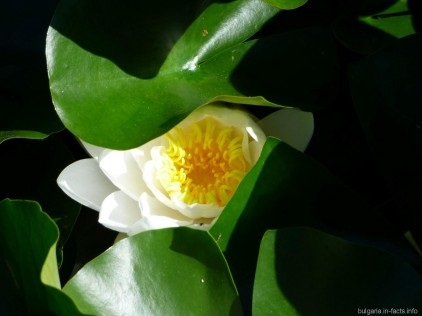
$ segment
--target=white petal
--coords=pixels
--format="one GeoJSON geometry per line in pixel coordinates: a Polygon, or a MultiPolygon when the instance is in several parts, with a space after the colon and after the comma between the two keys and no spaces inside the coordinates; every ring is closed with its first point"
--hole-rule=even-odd
{"type": "Polygon", "coordinates": [[[130,150],[130,152],[134,158],[137,164],[142,171],[144,170],[144,165],[147,161],[151,160],[151,155],[150,153],[152,148],[158,146],[162,145],[162,137],[158,137],[143,145],[137,148],[133,149],[130,150]]]}
{"type": "Polygon", "coordinates": [[[172,218],[167,217],[163,216],[151,216],[147,217],[144,217],[133,225],[132,225],[128,231],[128,236],[134,235],[138,233],[150,230],[160,229],[174,227],[186,226],[190,225],[193,221],[179,221],[172,218]]]}
{"type": "Polygon", "coordinates": [[[101,155],[102,151],[106,149],[106,148],[101,147],[90,144],[82,140],[80,140],[81,145],[82,145],[89,155],[90,154],[94,159],[98,160],[98,157],[101,155]]]}
{"type": "Polygon", "coordinates": [[[249,147],[250,154],[251,158],[253,164],[255,164],[259,158],[260,154],[261,154],[264,143],[262,142],[250,142],[249,147]]]}
{"type": "Polygon", "coordinates": [[[257,142],[263,139],[265,141],[266,136],[265,135],[261,129],[254,129],[254,128],[250,126],[246,126],[246,128],[245,128],[250,137],[255,141],[257,141],[257,142]]]}
{"type": "Polygon", "coordinates": [[[149,195],[148,193],[144,192],[141,196],[139,202],[140,210],[141,208],[141,213],[143,217],[156,216],[163,216],[181,221],[191,221],[191,219],[184,216],[181,213],[174,209],[170,208],[166,206],[157,199],[149,195]]]}
{"type": "Polygon", "coordinates": [[[92,209],[99,211],[103,201],[108,195],[116,190],[116,188],[103,173],[98,166],[98,162],[94,159],[84,159],[75,162],[65,168],[60,174],[57,180],[59,187],[70,197],[80,203],[92,209]]]}
{"type": "Polygon", "coordinates": [[[297,109],[283,109],[276,111],[259,121],[260,125],[267,136],[274,136],[285,142],[294,148],[300,151],[304,151],[310,142],[314,128],[313,114],[310,112],[304,112],[297,109]]]}
{"type": "Polygon", "coordinates": [[[156,172],[155,161],[151,160],[144,164],[143,178],[146,185],[157,199],[166,206],[172,209],[176,209],[174,203],[170,199],[167,193],[157,179],[156,172]]]}
{"type": "Polygon", "coordinates": [[[135,223],[141,219],[141,213],[137,202],[132,199],[125,194],[121,191],[116,191],[108,196],[103,202],[101,206],[100,214],[99,218],[99,222],[106,227],[116,231],[121,232],[127,233],[130,226],[131,226],[135,223]]]}
{"type": "Polygon", "coordinates": [[[148,190],[143,180],[142,172],[135,161],[132,155],[129,151],[123,151],[111,150],[105,149],[99,158],[99,164],[101,169],[112,182],[121,190],[132,198],[138,200],[142,192],[144,192],[148,190]]]}
{"type": "Polygon", "coordinates": [[[251,160],[253,164],[257,161],[264,145],[266,140],[266,136],[264,132],[259,127],[259,129],[248,126],[250,127],[246,127],[246,129],[248,133],[254,140],[254,141],[249,142],[249,148],[251,160]]]}
{"type": "Polygon", "coordinates": [[[177,210],[181,213],[187,217],[194,219],[203,218],[212,218],[216,217],[220,215],[224,208],[214,204],[200,204],[196,203],[192,204],[186,204],[178,199],[173,199],[173,203],[175,204],[177,210]]]}
{"type": "Polygon", "coordinates": [[[250,114],[246,111],[240,108],[230,107],[225,106],[218,103],[214,103],[200,107],[191,113],[181,124],[189,125],[206,117],[211,117],[218,120],[225,125],[239,127],[244,128],[248,127],[259,130],[260,128],[250,114]]]}

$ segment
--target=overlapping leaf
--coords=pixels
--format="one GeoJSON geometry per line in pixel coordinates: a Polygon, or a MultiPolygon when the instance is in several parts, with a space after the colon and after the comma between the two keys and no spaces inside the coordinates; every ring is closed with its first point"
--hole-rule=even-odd
{"type": "Polygon", "coordinates": [[[38,203],[32,201],[14,200],[7,199],[0,202],[0,235],[1,239],[0,248],[0,271],[2,282],[0,282],[0,298],[1,302],[0,313],[6,315],[34,314],[81,315],[71,300],[60,291],[60,282],[58,272],[55,247],[58,239],[58,230],[54,223],[41,209],[38,203]]]}
{"type": "Polygon", "coordinates": [[[185,315],[238,315],[242,312],[236,289],[224,258],[213,238],[206,232],[183,228],[176,228],[144,232],[121,241],[89,263],[72,278],[63,289],[76,303],[81,310],[87,313],[95,315],[168,315],[176,314],[185,315]]]}
{"type": "MultiPolygon", "coordinates": [[[[118,6],[111,2],[97,1],[64,0],[58,8],[49,30],[47,50],[51,91],[59,115],[66,126],[79,137],[94,144],[120,149],[135,147],[167,131],[197,107],[208,102],[218,100],[248,104],[273,106],[277,104],[313,108],[329,103],[335,91],[334,84],[338,74],[337,55],[335,44],[327,31],[316,29],[262,39],[246,41],[252,36],[270,19],[278,13],[279,9],[260,0],[242,0],[206,3],[194,0],[182,4],[169,1],[165,3],[126,0],[118,6]]],[[[286,8],[300,5],[304,1],[287,1],[286,8]]],[[[279,7],[285,1],[277,1],[279,7]]]]}

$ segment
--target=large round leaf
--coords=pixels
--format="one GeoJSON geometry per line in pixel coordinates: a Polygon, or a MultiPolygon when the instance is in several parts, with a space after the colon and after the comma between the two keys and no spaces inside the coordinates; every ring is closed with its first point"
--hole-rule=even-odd
{"type": "Polygon", "coordinates": [[[65,315],[81,315],[71,300],[60,291],[60,282],[58,272],[55,247],[58,239],[58,230],[56,225],[41,209],[38,203],[31,201],[7,200],[0,201],[0,273],[2,282],[0,282],[0,314],[5,315],[37,314],[42,315],[48,314],[65,315]]]}
{"type": "Polygon", "coordinates": [[[335,46],[327,31],[315,30],[257,40],[246,41],[280,10],[260,0],[239,0],[206,4],[202,1],[191,0],[182,4],[172,1],[164,3],[127,0],[117,6],[112,2],[93,0],[88,1],[66,0],[61,3],[51,24],[47,41],[47,54],[51,92],[59,115],[66,126],[75,134],[88,142],[107,147],[125,149],[137,146],[164,133],[200,105],[216,100],[248,104],[273,106],[277,104],[312,108],[329,102],[338,68],[335,46]]]}
{"type": "Polygon", "coordinates": [[[207,232],[184,228],[149,231],[124,239],[86,265],[65,285],[64,290],[76,303],[81,310],[87,313],[95,315],[211,315],[237,315],[242,313],[236,290],[225,260],[214,240],[207,232]]]}
{"type": "Polygon", "coordinates": [[[253,315],[336,315],[379,314],[387,311],[398,314],[415,314],[422,309],[422,277],[405,262],[390,254],[377,249],[349,242],[313,229],[305,228],[290,228],[274,231],[267,231],[262,241],[258,261],[254,287],[253,302],[253,315]]]}

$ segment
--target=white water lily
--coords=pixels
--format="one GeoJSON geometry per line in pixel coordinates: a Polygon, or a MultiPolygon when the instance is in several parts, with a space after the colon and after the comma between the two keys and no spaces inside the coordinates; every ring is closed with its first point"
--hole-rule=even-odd
{"type": "Polygon", "coordinates": [[[299,150],[303,151],[309,142],[313,132],[313,114],[293,109],[284,109],[277,111],[257,122],[245,111],[216,105],[205,105],[191,113],[188,117],[167,133],[137,148],[123,151],[111,150],[81,142],[93,158],[76,161],[63,170],[57,181],[62,190],[72,198],[82,204],[99,212],[99,222],[110,229],[131,235],[147,230],[183,226],[207,229],[214,223],[236,190],[239,184],[258,159],[267,135],[277,137],[299,150]]]}

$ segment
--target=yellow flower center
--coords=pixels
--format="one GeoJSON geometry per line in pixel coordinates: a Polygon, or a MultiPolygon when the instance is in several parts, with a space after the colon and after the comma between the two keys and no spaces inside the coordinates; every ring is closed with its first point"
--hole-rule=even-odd
{"type": "Polygon", "coordinates": [[[226,205],[241,181],[250,168],[250,164],[245,159],[243,152],[243,145],[244,133],[238,128],[224,126],[215,119],[208,117],[191,125],[183,127],[175,127],[165,135],[169,146],[161,153],[162,163],[157,175],[160,182],[171,198],[175,198],[187,204],[215,204],[221,207],[226,205]]]}

